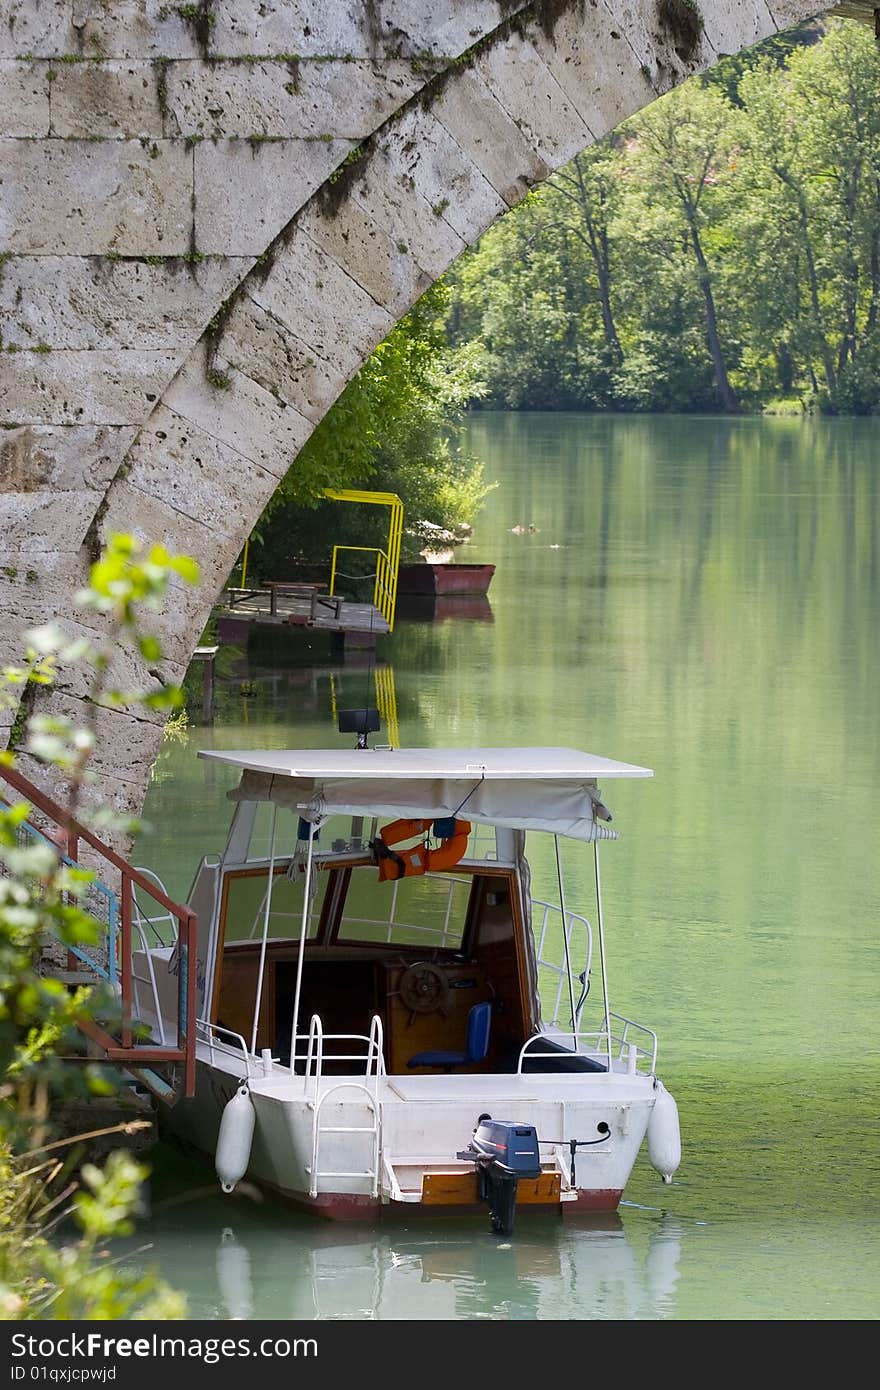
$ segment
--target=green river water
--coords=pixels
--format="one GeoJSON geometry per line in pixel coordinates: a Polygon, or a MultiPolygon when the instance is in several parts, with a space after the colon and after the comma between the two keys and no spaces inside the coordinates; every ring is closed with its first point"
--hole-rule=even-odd
{"type": "MultiPolygon", "coordinates": [[[[462,558],[497,564],[487,603],[474,615],[404,618],[381,650],[404,745],[564,744],[652,767],[655,779],[605,786],[621,840],[602,848],[611,1005],[659,1032],[659,1072],[679,1103],[684,1159],[671,1187],[640,1157],[618,1215],[592,1224],[521,1218],[511,1241],[498,1243],[484,1221],[412,1221],[374,1230],[320,1224],[254,1192],[222,1198],[211,1169],[163,1142],[153,1152],[152,1214],[137,1233],[198,1318],[437,1319],[875,1319],[880,1311],[880,1117],[877,925],[880,920],[880,640],[880,478],[875,422],[484,414],[469,422],[465,443],[497,481],[462,558]]],[[[296,662],[221,649],[215,722],[165,742],[144,811],[154,830],[135,857],[159,871],[173,895],[184,895],[200,854],[222,848],[232,774],[195,758],[198,747],[340,746],[331,708],[374,702],[372,673],[300,649],[296,662]]],[[[564,853],[570,907],[590,889],[588,854],[572,844],[564,853]]],[[[537,883],[551,865],[537,854],[537,883]]]]}

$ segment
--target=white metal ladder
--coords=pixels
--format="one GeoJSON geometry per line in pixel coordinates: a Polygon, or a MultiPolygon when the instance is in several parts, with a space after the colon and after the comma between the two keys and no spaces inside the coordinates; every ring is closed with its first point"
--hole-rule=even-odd
{"type": "Polygon", "coordinates": [[[359,1082],[341,1082],[325,1091],[314,1105],[312,1145],[312,1162],[306,1169],[310,1179],[309,1196],[316,1197],[318,1193],[318,1183],[321,1178],[369,1178],[371,1182],[371,1196],[376,1197],[378,1192],[381,1145],[381,1127],[379,1106],[367,1086],[359,1082]],[[345,1134],[373,1134],[371,1169],[343,1170],[319,1169],[318,1164],[319,1149],[321,1135],[330,1133],[345,1134]],[[361,1126],[320,1125],[320,1112],[328,1097],[341,1090],[360,1091],[364,1093],[367,1105],[373,1117],[373,1124],[361,1126]]]}
{"type": "Polygon", "coordinates": [[[314,1198],[318,1195],[319,1180],[323,1178],[364,1178],[370,1180],[372,1197],[378,1197],[381,1160],[381,1108],[378,1096],[378,1078],[384,1072],[382,1023],[378,1016],[373,1016],[369,1036],[340,1034],[326,1035],[328,1041],[346,1040],[367,1042],[365,1081],[340,1081],[322,1093],[320,1087],[323,1068],[323,1045],[325,1038],[320,1018],[315,1014],[310,1021],[305,1085],[314,1066],[315,1088],[313,1098],[309,1103],[313,1111],[311,1164],[306,1167],[309,1178],[309,1195],[314,1198]],[[323,1169],[318,1166],[321,1136],[331,1133],[372,1135],[372,1161],[370,1169],[344,1170],[323,1169]],[[320,1121],[322,1108],[330,1096],[339,1091],[361,1091],[373,1121],[367,1125],[322,1125],[320,1121]],[[373,1082],[372,1090],[367,1083],[371,1077],[373,1082]]]}

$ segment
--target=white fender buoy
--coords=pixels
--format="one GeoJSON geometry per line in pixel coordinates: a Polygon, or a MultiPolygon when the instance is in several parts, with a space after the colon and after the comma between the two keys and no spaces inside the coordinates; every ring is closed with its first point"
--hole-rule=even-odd
{"type": "Polygon", "coordinates": [[[674,1099],[659,1079],[654,1079],[655,1098],[647,1129],[648,1154],[652,1165],[666,1183],[670,1183],[681,1161],[681,1143],[678,1110],[674,1099]]]}
{"type": "Polygon", "coordinates": [[[245,1174],[249,1163],[256,1117],[248,1086],[243,1083],[225,1105],[221,1119],[215,1154],[215,1167],[223,1192],[230,1193],[245,1174]]]}

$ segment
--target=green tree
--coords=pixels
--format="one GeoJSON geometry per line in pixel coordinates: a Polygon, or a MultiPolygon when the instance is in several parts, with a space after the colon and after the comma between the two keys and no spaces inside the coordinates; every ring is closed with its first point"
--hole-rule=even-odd
{"type": "Polygon", "coordinates": [[[324,488],[364,488],[396,493],[402,498],[407,522],[424,521],[452,532],[471,522],[490,486],[484,481],[481,464],[457,450],[454,434],[464,403],[483,394],[478,352],[472,347],[452,348],[447,342],[444,325],[451,292],[443,283],[427,293],[375,351],[319,425],[276,492],[255,530],[262,545],[253,553],[256,568],[277,577],[279,569],[296,560],[327,562],[333,541],[374,545],[381,539],[382,521],[375,508],[344,509],[323,500],[324,488]]]}
{"type": "Polygon", "coordinates": [[[740,88],[747,116],[746,132],[753,185],[781,209],[789,224],[787,255],[802,267],[812,352],[817,358],[829,404],[836,407],[841,376],[849,371],[876,329],[880,280],[880,54],[863,26],[835,22],[820,45],[793,54],[785,72],[780,74],[764,62],[744,77],[740,88]]]}
{"type": "Polygon", "coordinates": [[[730,104],[717,88],[690,83],[679,92],[660,99],[639,118],[638,122],[625,128],[631,149],[628,164],[629,212],[634,221],[633,235],[637,245],[646,236],[662,236],[667,242],[667,254],[675,254],[676,244],[693,256],[697,283],[703,303],[705,333],[720,403],[725,411],[735,412],[739,405],[729,377],[727,346],[722,342],[716,298],[719,275],[713,262],[725,252],[719,228],[724,202],[717,191],[732,174],[734,114],[730,104]],[[661,221],[648,219],[643,197],[649,189],[652,203],[660,203],[668,215],[661,221]]]}
{"type": "Polygon", "coordinates": [[[623,125],[612,137],[576,158],[494,227],[451,273],[450,340],[478,349],[490,402],[513,408],[735,409],[740,402],[757,409],[780,395],[826,410],[876,410],[876,338],[880,316],[880,53],[866,25],[836,19],[810,24],[718,65],[706,78],[693,78],[623,125]]]}

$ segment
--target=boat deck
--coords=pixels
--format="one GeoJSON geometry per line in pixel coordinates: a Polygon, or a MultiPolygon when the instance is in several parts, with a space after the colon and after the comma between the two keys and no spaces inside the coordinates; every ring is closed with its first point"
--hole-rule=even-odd
{"type": "MultiPolygon", "coordinates": [[[[379,1101],[385,1105],[397,1102],[437,1105],[469,1104],[481,1109],[484,1103],[533,1101],[538,1102],[558,1101],[584,1094],[585,1086],[590,1092],[603,1089],[614,1090],[615,1098],[644,1092],[648,1079],[620,1073],[579,1072],[573,1073],[411,1075],[387,1075],[380,1077],[376,1091],[379,1101]]],[[[287,1069],[277,1065],[271,1075],[260,1075],[258,1070],[251,1077],[251,1092],[280,1101],[300,1101],[314,1096],[316,1080],[291,1075],[287,1069]]],[[[323,1094],[341,1084],[350,1082],[373,1091],[376,1079],[366,1079],[362,1073],[349,1076],[334,1075],[321,1077],[318,1093],[323,1094]]],[[[216,1050],[214,1061],[225,1069],[231,1060],[216,1050]]],[[[241,1074],[243,1068],[235,1060],[229,1070],[241,1074]]],[[[354,1101],[357,1097],[354,1090],[348,1098],[354,1101]]]]}

